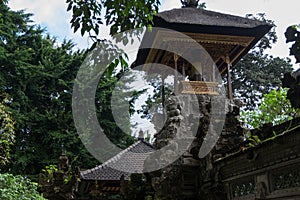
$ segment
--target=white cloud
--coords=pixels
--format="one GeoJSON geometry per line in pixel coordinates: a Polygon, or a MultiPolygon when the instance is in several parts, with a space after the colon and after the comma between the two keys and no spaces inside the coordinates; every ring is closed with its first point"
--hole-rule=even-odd
{"type": "Polygon", "coordinates": [[[33,18],[36,22],[41,23],[45,23],[51,26],[55,26],[55,24],[60,23],[65,20],[63,19],[69,16],[68,15],[66,11],[66,4],[64,1],[60,0],[10,0],[9,2],[9,6],[14,10],[26,9],[26,11],[34,14],[33,18]]]}
{"type": "Polygon", "coordinates": [[[67,5],[64,0],[10,0],[9,3],[10,8],[14,10],[21,10],[25,9],[27,13],[33,13],[34,15],[32,18],[36,24],[38,24],[46,28],[47,32],[51,34],[52,36],[56,37],[61,41],[65,39],[72,39],[76,43],[77,43],[79,48],[86,48],[89,46],[87,36],[83,37],[78,33],[74,34],[70,24],[71,14],[67,12],[67,5]]]}
{"type": "Polygon", "coordinates": [[[179,8],[181,7],[181,3],[180,0],[165,0],[161,2],[160,12],[161,11],[170,10],[174,8],[179,8]]]}

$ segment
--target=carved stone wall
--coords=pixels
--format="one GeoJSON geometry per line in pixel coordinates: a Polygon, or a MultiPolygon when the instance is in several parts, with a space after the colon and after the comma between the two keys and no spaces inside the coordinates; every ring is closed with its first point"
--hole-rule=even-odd
{"type": "Polygon", "coordinates": [[[291,74],[285,74],[283,79],[282,80],[282,87],[290,88],[289,89],[287,93],[287,97],[290,101],[292,106],[295,108],[300,108],[300,100],[299,102],[300,96],[300,69],[295,72],[291,74]]]}
{"type": "Polygon", "coordinates": [[[168,145],[169,148],[160,155],[160,162],[154,159],[147,160],[147,165],[155,165],[160,168],[165,158],[167,163],[168,159],[172,159],[178,154],[182,155],[174,162],[158,171],[151,173],[149,179],[155,192],[154,199],[166,200],[189,199],[189,200],[202,198],[207,199],[221,199],[225,196],[223,189],[215,178],[215,172],[212,164],[215,160],[228,154],[232,149],[236,149],[243,140],[243,131],[237,119],[239,109],[234,103],[227,100],[221,96],[199,95],[195,96],[187,95],[182,95],[178,96],[172,96],[166,100],[166,114],[167,120],[162,130],[155,135],[155,148],[160,149],[168,145]],[[215,138],[219,138],[214,134],[222,134],[210,153],[203,158],[199,158],[200,149],[203,142],[215,138]],[[215,190],[214,195],[209,192],[210,188],[215,190]],[[183,148],[185,152],[181,152],[183,148]]]}
{"type": "Polygon", "coordinates": [[[283,127],[287,127],[285,131],[274,139],[265,142],[258,146],[246,149],[218,160],[213,163],[213,167],[218,171],[218,177],[225,189],[228,200],[277,199],[300,199],[300,131],[299,124],[300,120],[295,119],[293,121],[285,123],[273,128],[275,130],[282,130],[283,127]]]}

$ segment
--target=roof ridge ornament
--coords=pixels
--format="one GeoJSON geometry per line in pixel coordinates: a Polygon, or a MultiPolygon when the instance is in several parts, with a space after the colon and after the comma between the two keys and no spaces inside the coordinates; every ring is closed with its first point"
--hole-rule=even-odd
{"type": "Polygon", "coordinates": [[[138,140],[143,141],[144,139],[144,133],[142,129],[140,129],[138,137],[138,140]]]}
{"type": "Polygon", "coordinates": [[[181,0],[182,6],[182,8],[189,7],[197,8],[199,1],[200,0],[181,0]]]}

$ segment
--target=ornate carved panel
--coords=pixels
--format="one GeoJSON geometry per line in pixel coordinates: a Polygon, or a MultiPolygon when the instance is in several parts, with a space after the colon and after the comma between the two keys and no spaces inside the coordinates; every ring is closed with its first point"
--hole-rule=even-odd
{"type": "Polygon", "coordinates": [[[272,170],[270,173],[270,177],[271,193],[272,196],[279,196],[294,195],[298,195],[299,199],[300,197],[300,163],[297,163],[286,167],[280,168],[276,170],[272,170]]]}
{"type": "Polygon", "coordinates": [[[254,194],[255,188],[255,184],[253,179],[250,179],[250,180],[238,183],[233,184],[231,188],[232,192],[232,196],[235,198],[236,197],[246,196],[252,194],[254,194]]]}
{"type": "Polygon", "coordinates": [[[216,95],[220,94],[217,92],[217,85],[219,85],[215,82],[211,82],[195,81],[181,81],[182,86],[182,90],[181,93],[186,94],[205,94],[216,95]]]}
{"type": "Polygon", "coordinates": [[[274,140],[267,142],[260,146],[252,149],[252,151],[246,151],[236,154],[228,159],[221,160],[216,163],[221,166],[220,171],[221,178],[228,192],[228,199],[235,200],[267,199],[287,200],[285,199],[293,200],[300,199],[300,150],[299,145],[300,133],[298,129],[295,130],[284,135],[279,136],[274,140]],[[252,154],[252,158],[248,156],[252,154]]]}
{"type": "Polygon", "coordinates": [[[300,187],[300,172],[298,168],[297,170],[295,170],[284,172],[274,176],[273,179],[273,184],[274,190],[279,190],[291,188],[298,187],[300,187]]]}

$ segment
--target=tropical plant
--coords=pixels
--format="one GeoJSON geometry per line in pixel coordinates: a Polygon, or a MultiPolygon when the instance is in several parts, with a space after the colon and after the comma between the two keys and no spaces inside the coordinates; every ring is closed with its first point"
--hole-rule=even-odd
{"type": "Polygon", "coordinates": [[[294,118],[300,114],[300,110],[292,107],[287,97],[287,88],[279,88],[276,90],[272,90],[270,93],[263,95],[262,101],[260,105],[257,110],[249,111],[242,111],[240,119],[244,123],[247,128],[252,128],[256,129],[259,128],[265,124],[277,125],[294,118]]]}
{"type": "Polygon", "coordinates": [[[37,188],[37,183],[33,183],[28,179],[21,176],[15,176],[11,174],[0,174],[0,199],[3,200],[17,200],[15,199],[22,200],[47,200],[44,198],[38,193],[37,188]]]}

